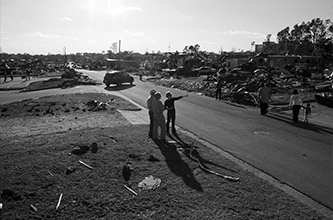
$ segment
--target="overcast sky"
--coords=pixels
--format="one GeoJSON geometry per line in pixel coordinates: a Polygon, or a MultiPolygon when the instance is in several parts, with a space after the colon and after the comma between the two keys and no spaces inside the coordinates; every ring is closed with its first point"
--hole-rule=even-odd
{"type": "Polygon", "coordinates": [[[314,18],[319,18],[323,20],[329,19],[333,20],[333,0],[196,0],[1,0],[1,21],[0,32],[2,52],[10,53],[51,54],[63,53],[66,46],[66,53],[89,52],[99,53],[109,50],[112,43],[121,40],[121,51],[125,50],[142,53],[156,51],[166,52],[171,51],[182,51],[186,45],[199,44],[201,49],[209,52],[230,51],[250,50],[252,41],[259,45],[263,42],[268,34],[272,34],[271,41],[275,41],[278,32],[288,26],[292,28],[295,24],[310,21],[314,18]]]}

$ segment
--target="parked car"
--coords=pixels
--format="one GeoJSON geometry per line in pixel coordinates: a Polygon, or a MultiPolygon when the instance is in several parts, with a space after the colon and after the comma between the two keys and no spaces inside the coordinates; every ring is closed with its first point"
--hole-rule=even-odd
{"type": "Polygon", "coordinates": [[[212,75],[216,73],[217,72],[216,69],[206,66],[202,66],[202,67],[194,69],[192,70],[198,73],[196,74],[198,75],[212,75]]]}
{"type": "Polygon", "coordinates": [[[127,73],[123,71],[114,71],[112,72],[107,72],[104,77],[103,82],[108,87],[112,84],[117,84],[115,85],[120,86],[124,83],[130,83],[130,85],[132,85],[134,80],[134,78],[127,73]]]}

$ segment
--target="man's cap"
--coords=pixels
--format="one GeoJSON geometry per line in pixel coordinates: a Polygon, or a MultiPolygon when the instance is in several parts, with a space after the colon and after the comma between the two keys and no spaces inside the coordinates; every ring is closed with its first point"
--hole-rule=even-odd
{"type": "Polygon", "coordinates": [[[155,94],[156,92],[155,88],[154,90],[153,88],[150,92],[150,94],[155,94]]]}

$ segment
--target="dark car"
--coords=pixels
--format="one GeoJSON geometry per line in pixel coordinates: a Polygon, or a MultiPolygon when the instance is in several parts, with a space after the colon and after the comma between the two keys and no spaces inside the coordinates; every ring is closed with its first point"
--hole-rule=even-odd
{"type": "Polygon", "coordinates": [[[108,87],[112,84],[117,84],[115,85],[120,86],[124,83],[130,83],[130,85],[132,85],[134,80],[134,78],[127,73],[123,71],[114,71],[112,72],[107,72],[104,77],[103,83],[108,87]]]}
{"type": "Polygon", "coordinates": [[[193,71],[195,71],[196,72],[198,76],[203,75],[212,75],[216,73],[217,72],[216,69],[208,67],[209,66],[201,66],[203,67],[193,69],[193,71]]]}

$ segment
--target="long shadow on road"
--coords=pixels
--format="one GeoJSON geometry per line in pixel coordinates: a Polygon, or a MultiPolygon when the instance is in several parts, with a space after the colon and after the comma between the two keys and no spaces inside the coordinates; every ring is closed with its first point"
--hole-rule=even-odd
{"type": "Polygon", "coordinates": [[[311,123],[306,123],[300,122],[296,123],[291,120],[290,116],[285,116],[277,114],[269,114],[265,116],[279,121],[280,121],[284,122],[292,126],[302,129],[304,129],[312,131],[319,133],[322,133],[333,134],[333,129],[328,127],[316,124],[311,123]]]}

